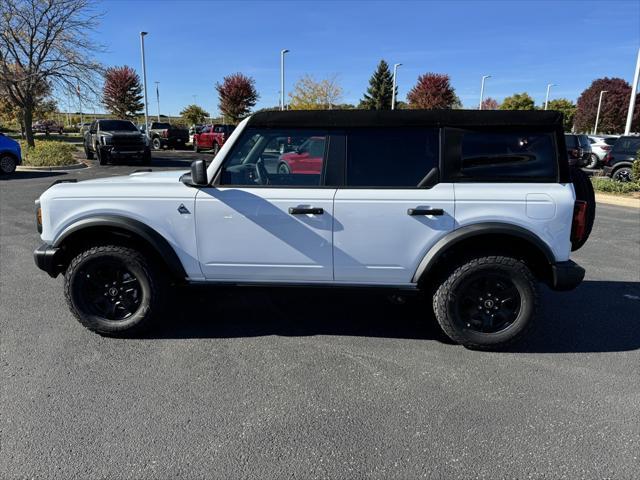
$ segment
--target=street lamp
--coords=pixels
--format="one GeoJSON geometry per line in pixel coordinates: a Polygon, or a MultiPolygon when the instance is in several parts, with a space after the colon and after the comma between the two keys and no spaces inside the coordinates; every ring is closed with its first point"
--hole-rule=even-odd
{"type": "Polygon", "coordinates": [[[630,133],[632,121],[634,114],[634,110],[639,81],[640,79],[640,47],[638,53],[637,60],[632,87],[625,129],[624,135],[629,135],[630,133]]]}
{"type": "Polygon", "coordinates": [[[484,93],[484,89],[485,81],[487,78],[491,78],[491,75],[484,75],[483,77],[482,75],[481,86],[480,99],[479,106],[479,110],[482,110],[482,106],[484,93]]]}
{"type": "Polygon", "coordinates": [[[544,110],[547,110],[548,106],[549,96],[550,92],[550,88],[554,86],[558,86],[555,84],[548,84],[547,86],[546,93],[544,110]]]}
{"type": "Polygon", "coordinates": [[[280,53],[280,110],[285,110],[285,97],[284,84],[285,80],[284,77],[284,57],[286,53],[290,53],[288,49],[282,49],[280,53]]]}
{"type": "Polygon", "coordinates": [[[148,137],[148,112],[147,89],[146,70],[145,57],[144,38],[149,32],[140,32],[141,48],[142,63],[143,75],[144,101],[145,111],[145,133],[148,137]]]}
{"type": "Polygon", "coordinates": [[[396,90],[397,80],[396,82],[397,74],[397,68],[403,64],[399,63],[396,63],[395,65],[394,63],[393,76],[392,101],[391,108],[393,110],[395,109],[396,97],[396,90]]]}
{"type": "Polygon", "coordinates": [[[598,105],[596,118],[593,132],[594,136],[597,132],[597,129],[601,107],[602,100],[603,94],[609,92],[607,91],[601,91],[599,96],[599,100],[598,105]]]}
{"type": "Polygon", "coordinates": [[[156,90],[157,104],[157,121],[160,122],[160,112],[159,93],[159,83],[161,82],[155,81],[156,90]]]}

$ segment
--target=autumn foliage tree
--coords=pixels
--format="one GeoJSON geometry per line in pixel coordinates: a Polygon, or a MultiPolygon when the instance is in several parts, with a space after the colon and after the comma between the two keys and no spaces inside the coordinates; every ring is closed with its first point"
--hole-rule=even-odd
{"type": "Polygon", "coordinates": [[[532,97],[528,93],[524,92],[522,93],[517,93],[504,99],[500,107],[501,110],[535,110],[535,103],[532,97]]]}
{"type": "MultiPolygon", "coordinates": [[[[631,84],[620,78],[610,78],[606,77],[594,80],[588,88],[582,92],[577,101],[575,119],[575,124],[577,131],[592,131],[594,126],[600,94],[603,90],[607,92],[603,96],[598,125],[598,131],[605,133],[622,133],[625,127],[631,91],[631,84]]],[[[636,132],[640,127],[640,95],[636,100],[631,130],[636,132]]]]}
{"type": "Polygon", "coordinates": [[[255,85],[255,80],[240,73],[236,73],[223,78],[223,83],[216,83],[216,90],[219,96],[219,108],[225,117],[236,123],[249,114],[259,98],[255,85]]]}
{"type": "Polygon", "coordinates": [[[407,95],[407,99],[409,103],[409,107],[415,109],[451,109],[456,102],[456,97],[454,89],[451,85],[449,76],[445,74],[427,73],[419,76],[416,85],[411,89],[407,95]]]}
{"type": "Polygon", "coordinates": [[[317,81],[310,75],[305,75],[297,81],[292,92],[290,94],[289,108],[295,110],[306,110],[333,109],[341,102],[343,91],[335,76],[317,81]]]}
{"type": "Polygon", "coordinates": [[[133,68],[126,66],[108,68],[105,73],[104,78],[103,97],[102,102],[110,113],[120,118],[130,118],[136,116],[144,107],[142,90],[142,86],[138,75],[133,68]]]}
{"type": "Polygon", "coordinates": [[[482,100],[482,110],[498,110],[500,106],[498,102],[494,98],[490,97],[488,97],[482,100]]]}

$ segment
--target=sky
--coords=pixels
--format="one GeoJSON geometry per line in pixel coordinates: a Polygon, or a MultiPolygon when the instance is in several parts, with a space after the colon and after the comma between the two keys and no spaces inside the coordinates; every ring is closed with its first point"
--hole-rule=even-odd
{"type": "Polygon", "coordinates": [[[263,1],[106,0],[95,3],[95,9],[104,13],[90,40],[106,47],[99,60],[107,66],[128,64],[141,73],[139,31],[149,31],[145,43],[150,115],[156,113],[155,82],[159,82],[161,114],[177,115],[184,106],[195,102],[215,116],[219,113],[214,85],[226,75],[238,72],[254,77],[260,98],[256,108],[278,106],[280,49],[287,48],[285,92],[290,92],[297,79],[308,73],[319,79],[336,76],[344,91],[343,102],[357,104],[368,86],[369,79],[381,58],[390,64],[403,63],[398,72],[398,99],[403,100],[420,75],[428,72],[447,73],[465,108],[477,108],[482,75],[491,75],[485,86],[485,95],[499,100],[514,93],[527,91],[539,105],[543,103],[547,84],[553,83],[550,99],[564,97],[574,101],[593,79],[605,76],[622,78],[631,83],[640,41],[640,1],[564,1],[560,0],[524,1],[339,1],[263,1]]]}

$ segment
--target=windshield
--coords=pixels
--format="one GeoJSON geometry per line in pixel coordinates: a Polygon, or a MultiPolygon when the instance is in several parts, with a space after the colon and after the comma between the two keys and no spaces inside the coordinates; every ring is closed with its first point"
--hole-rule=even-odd
{"type": "Polygon", "coordinates": [[[121,120],[107,120],[101,121],[99,123],[100,130],[105,131],[137,131],[137,129],[133,123],[129,121],[121,120]]]}

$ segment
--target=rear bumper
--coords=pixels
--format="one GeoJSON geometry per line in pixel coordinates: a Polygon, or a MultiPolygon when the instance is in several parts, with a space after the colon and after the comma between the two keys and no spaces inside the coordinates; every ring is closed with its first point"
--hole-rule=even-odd
{"type": "Polygon", "coordinates": [[[34,251],[34,260],[37,267],[42,270],[48,273],[51,277],[55,278],[60,272],[60,267],[58,263],[60,249],[47,244],[43,244],[34,251]]]}
{"type": "Polygon", "coordinates": [[[551,265],[552,274],[550,287],[555,290],[563,291],[575,289],[583,280],[585,273],[585,269],[574,262],[570,260],[563,262],[559,262],[551,265]]]}

